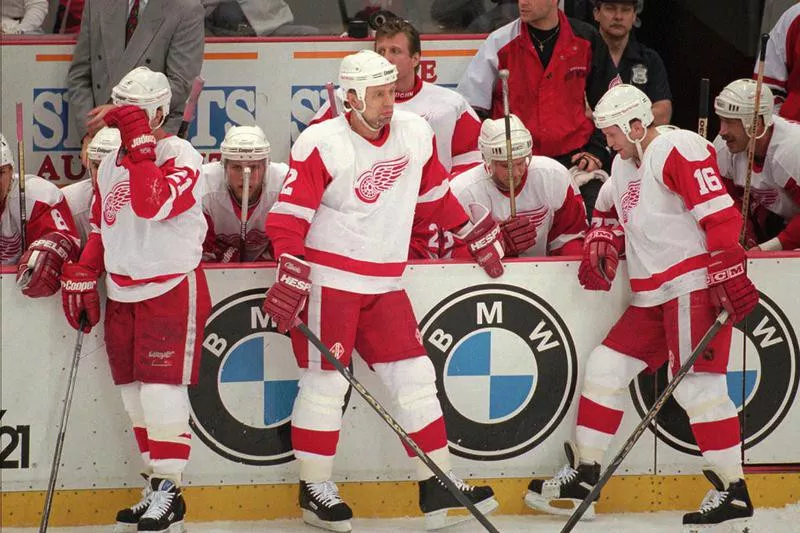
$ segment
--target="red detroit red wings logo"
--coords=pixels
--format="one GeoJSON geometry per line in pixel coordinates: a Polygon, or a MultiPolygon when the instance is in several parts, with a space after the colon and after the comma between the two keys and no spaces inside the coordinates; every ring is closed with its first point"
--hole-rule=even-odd
{"type": "Polygon", "coordinates": [[[115,223],[118,212],[130,202],[130,187],[128,181],[122,181],[115,185],[109,193],[105,197],[103,201],[103,219],[108,226],[111,226],[115,223]]]}
{"type": "Polygon", "coordinates": [[[541,226],[546,218],[549,212],[548,206],[542,206],[532,210],[526,211],[522,211],[518,212],[518,216],[524,216],[530,219],[534,224],[537,228],[541,226]]]}
{"type": "Polygon", "coordinates": [[[358,198],[366,203],[372,203],[376,202],[382,192],[390,190],[408,165],[410,160],[406,154],[401,157],[387,161],[381,161],[376,163],[368,170],[362,173],[356,181],[355,191],[358,198]]]}
{"type": "Polygon", "coordinates": [[[640,196],[641,180],[637,180],[629,183],[626,190],[621,199],[622,222],[627,223],[629,219],[629,213],[639,204],[640,196]]]}
{"type": "Polygon", "coordinates": [[[4,263],[11,260],[16,259],[17,255],[21,252],[21,233],[16,233],[7,237],[0,237],[0,262],[4,263]]]}
{"type": "Polygon", "coordinates": [[[773,189],[763,189],[751,188],[751,194],[753,201],[753,203],[768,208],[776,203],[779,195],[778,191],[773,189]]]}

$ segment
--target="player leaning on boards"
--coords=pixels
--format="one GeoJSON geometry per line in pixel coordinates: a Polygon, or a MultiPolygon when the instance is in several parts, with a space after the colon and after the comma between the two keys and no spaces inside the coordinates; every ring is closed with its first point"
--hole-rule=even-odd
{"type": "Polygon", "coordinates": [[[202,185],[198,184],[203,157],[185,140],[166,134],[161,126],[168,113],[171,93],[167,77],[141,66],[128,73],[112,91],[113,108],[103,116],[104,123],[120,131],[122,149],[104,158],[99,168],[91,215],[92,231],[78,262],[65,264],[62,273],[62,294],[65,316],[72,327],[88,331],[100,321],[100,305],[97,285],[99,277],[106,271],[107,304],[104,325],[106,349],[114,382],[119,387],[146,470],[147,484],[141,501],[117,514],[117,531],[183,531],[185,505],[179,484],[191,450],[187,385],[197,383],[203,327],[211,308],[206,280],[200,264],[206,225],[201,206],[202,185]]]}
{"type": "MultiPolygon", "coordinates": [[[[340,497],[331,473],[342,420],[342,407],[348,383],[294,327],[298,316],[346,366],[354,347],[385,384],[396,406],[394,417],[418,445],[445,472],[450,471],[450,458],[442,411],[436,395],[434,368],[424,349],[410,302],[400,283],[407,257],[412,225],[431,221],[446,229],[459,229],[479,262],[493,276],[502,274],[500,230],[483,207],[470,206],[483,215],[474,225],[450,191],[447,172],[438,159],[433,131],[425,120],[415,114],[394,109],[397,69],[377,53],[365,50],[343,58],[338,79],[347,97],[347,113],[307,128],[292,146],[289,172],[280,195],[267,220],[267,232],[278,258],[277,280],[265,296],[264,311],[274,319],[280,332],[291,329],[293,349],[299,366],[303,369],[292,417],[292,442],[300,469],[300,504],[305,522],[334,531],[350,531],[351,509],[340,497]]],[[[416,465],[421,510],[425,513],[427,529],[449,526],[447,513],[461,506],[420,460],[416,465]]],[[[473,487],[450,474],[460,490],[485,514],[498,506],[490,486],[473,487]]]]}
{"type": "Polygon", "coordinates": [[[548,157],[532,155],[532,137],[529,131],[515,115],[510,115],[510,129],[512,160],[512,170],[508,169],[504,119],[488,119],[483,123],[479,139],[479,145],[485,164],[466,171],[451,181],[451,190],[465,208],[473,202],[488,207],[494,219],[499,221],[504,239],[505,255],[514,257],[561,256],[581,255],[585,233],[588,227],[584,204],[579,191],[573,184],[568,170],[558,162],[548,157]],[[517,216],[511,217],[509,182],[514,179],[517,216]]]}
{"type": "Polygon", "coordinates": [[[283,163],[270,162],[270,144],[261,128],[257,126],[233,126],[228,130],[220,148],[223,160],[203,165],[203,179],[205,183],[205,193],[203,197],[203,209],[208,225],[203,257],[204,261],[215,262],[265,261],[273,259],[271,246],[265,232],[267,214],[276,201],[289,167],[283,163]],[[245,256],[241,257],[241,240],[242,216],[246,212],[245,231],[245,256]],[[247,188],[248,205],[246,211],[242,209],[245,192],[246,167],[250,172],[247,188]]]}
{"type": "Polygon", "coordinates": [[[17,285],[25,295],[33,298],[50,296],[58,292],[61,267],[64,262],[77,256],[80,242],[70,211],[62,193],[57,187],[44,179],[34,175],[25,175],[25,207],[27,215],[27,243],[22,243],[22,218],[20,212],[20,196],[19,177],[15,172],[15,164],[10,147],[4,135],[0,133],[0,265],[17,265],[17,285]]]}
{"type": "Polygon", "coordinates": [[[612,167],[612,192],[624,239],[603,226],[589,231],[578,276],[582,286],[589,290],[610,290],[616,271],[619,253],[625,249],[633,301],[599,346],[589,354],[578,411],[575,443],[566,443],[568,464],[550,480],[532,480],[525,501],[529,506],[553,513],[565,512],[550,505],[555,499],[582,501],[599,478],[601,462],[622,420],[625,391],[636,375],[648,368],[653,371],[668,361],[671,375],[691,355],[694,346],[712,325],[722,307],[732,316],[674,391],[675,400],[686,410],[698,446],[709,466],[702,470],[714,487],[704,499],[699,511],[683,515],[686,532],[714,524],[745,521],[754,513],[742,472],[739,424],[736,408],[727,393],[726,374],[733,324],[744,318],[757,304],[759,295],[745,273],[745,252],[738,242],[742,219],[720,180],[713,145],[695,133],[679,129],[662,133],[650,126],[654,119],[648,97],[634,86],[620,85],[609,90],[596,106],[594,118],[616,155],[612,167]]]}
{"type": "MultiPolygon", "coordinates": [[[[768,251],[800,249],[800,125],[773,114],[773,97],[769,88],[763,84],[759,107],[749,203],[750,207],[749,220],[753,224],[757,246],[752,248],[768,251]]],[[[748,157],[747,150],[755,103],[756,81],[748,79],[740,79],[728,84],[715,100],[715,110],[720,119],[720,132],[714,143],[717,150],[719,168],[730,193],[739,203],[742,199],[748,167],[748,157]]]]}

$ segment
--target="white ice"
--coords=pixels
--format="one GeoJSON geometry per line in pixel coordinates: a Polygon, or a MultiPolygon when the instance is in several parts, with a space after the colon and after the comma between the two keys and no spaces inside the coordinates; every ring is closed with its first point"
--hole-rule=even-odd
{"type": "MultiPolygon", "coordinates": [[[[676,533],[681,531],[681,512],[658,512],[639,514],[599,514],[593,522],[581,522],[573,529],[574,533],[676,533]]],[[[283,533],[320,533],[322,530],[305,525],[299,519],[275,521],[187,523],[188,533],[233,533],[256,532],[283,533]]],[[[757,509],[750,528],[752,533],[800,533],[800,504],[794,504],[781,509],[757,509]]],[[[559,533],[565,521],[563,517],[532,515],[521,516],[497,515],[489,518],[501,533],[559,533]]],[[[403,519],[353,519],[353,532],[373,533],[423,532],[423,519],[415,517],[403,519]]],[[[107,526],[48,528],[52,533],[106,533],[111,529],[107,526]]],[[[483,530],[474,520],[442,530],[441,533],[479,533],[483,530]]],[[[37,528],[3,528],[3,533],[35,533],[37,528]]]]}

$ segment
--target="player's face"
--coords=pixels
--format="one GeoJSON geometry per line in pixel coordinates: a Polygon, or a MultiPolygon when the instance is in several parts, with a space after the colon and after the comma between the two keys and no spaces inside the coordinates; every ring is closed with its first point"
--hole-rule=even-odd
{"type": "Polygon", "coordinates": [[[557,9],[557,0],[519,0],[519,4],[520,16],[523,21],[527,23],[533,23],[547,18],[553,15],[552,14],[553,10],[557,9]]]}
{"type": "Polygon", "coordinates": [[[635,144],[628,140],[620,127],[614,125],[601,130],[605,136],[608,147],[614,152],[619,154],[621,158],[626,160],[638,155],[637,153],[635,144]]]}
{"type": "Polygon", "coordinates": [[[598,23],[603,34],[618,38],[623,38],[629,34],[636,19],[635,5],[624,3],[608,3],[602,2],[599,7],[594,9],[594,19],[598,23]]]}
{"type": "Polygon", "coordinates": [[[362,115],[365,121],[373,128],[378,129],[389,123],[392,117],[394,108],[396,83],[395,82],[378,86],[367,87],[365,95],[365,106],[362,115]]]}
{"type": "Polygon", "coordinates": [[[249,182],[248,193],[250,201],[260,196],[264,177],[266,170],[266,160],[260,161],[226,161],[225,168],[229,189],[235,197],[238,202],[242,202],[244,187],[244,181],[245,167],[250,167],[251,171],[249,182]]]}
{"type": "Polygon", "coordinates": [[[11,164],[0,167],[0,207],[4,207],[6,198],[8,194],[12,180],[13,176],[13,170],[11,164]]]}
{"type": "Polygon", "coordinates": [[[391,37],[376,39],[375,46],[375,51],[397,67],[399,79],[403,79],[413,77],[420,60],[420,54],[418,53],[411,55],[409,41],[408,37],[403,33],[399,33],[391,37]]]}
{"type": "Polygon", "coordinates": [[[720,117],[720,129],[719,134],[726,143],[728,150],[732,153],[740,153],[747,149],[749,139],[741,119],[735,119],[720,117]]]}
{"type": "Polygon", "coordinates": [[[492,176],[496,184],[501,190],[508,191],[510,179],[513,176],[515,187],[519,185],[528,168],[528,158],[518,158],[513,160],[510,173],[507,161],[493,161],[491,166],[492,168],[492,176]]]}

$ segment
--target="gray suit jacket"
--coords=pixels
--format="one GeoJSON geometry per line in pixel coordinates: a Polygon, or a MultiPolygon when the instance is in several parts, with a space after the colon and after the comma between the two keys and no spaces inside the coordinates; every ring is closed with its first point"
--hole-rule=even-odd
{"type": "Polygon", "coordinates": [[[67,79],[70,120],[74,122],[81,139],[87,132],[86,121],[88,112],[98,105],[109,103],[112,89],[125,74],[139,66],[146,66],[152,70],[162,72],[168,77],[172,92],[169,117],[165,126],[172,133],[177,130],[192,81],[201,71],[204,49],[204,11],[200,0],[149,0],[139,19],[138,25],[127,47],[125,47],[125,31],[128,9],[128,0],[86,0],[83,13],[82,24],[67,79]]]}

